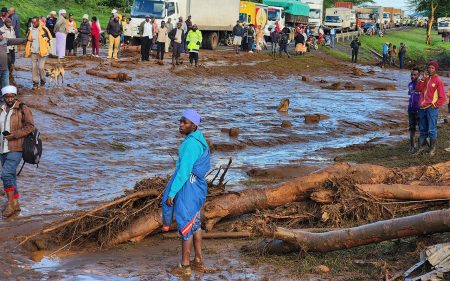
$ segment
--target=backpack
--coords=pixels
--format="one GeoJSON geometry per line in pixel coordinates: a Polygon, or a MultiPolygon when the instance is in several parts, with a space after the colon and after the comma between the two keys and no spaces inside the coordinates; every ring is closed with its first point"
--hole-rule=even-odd
{"type": "MultiPolygon", "coordinates": [[[[40,133],[39,130],[35,128],[35,130],[25,137],[23,144],[23,150],[22,155],[23,163],[17,175],[19,176],[25,164],[26,163],[36,165],[38,166],[41,158],[42,152],[42,141],[40,137],[40,133]]],[[[24,113],[23,109],[24,103],[20,103],[19,107],[22,113],[22,123],[24,123],[24,113]]]]}

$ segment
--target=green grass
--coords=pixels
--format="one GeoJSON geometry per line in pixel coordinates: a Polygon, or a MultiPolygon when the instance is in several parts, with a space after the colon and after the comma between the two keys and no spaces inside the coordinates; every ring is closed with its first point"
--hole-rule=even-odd
{"type": "MultiPolygon", "coordinates": [[[[430,59],[439,60],[442,69],[450,69],[450,42],[441,42],[441,36],[437,34],[437,31],[433,30],[432,35],[432,45],[425,45],[426,34],[426,30],[422,28],[410,28],[402,31],[392,30],[382,37],[376,36],[368,36],[364,35],[360,36],[361,46],[358,57],[358,62],[361,63],[373,64],[375,62],[374,55],[368,50],[372,49],[381,54],[384,42],[389,42],[399,47],[402,42],[407,46],[407,50],[405,62],[407,66],[417,65],[423,67],[430,59]]],[[[351,61],[351,54],[350,41],[336,43],[336,48],[322,47],[320,50],[329,55],[342,60],[351,61]]]]}
{"type": "Polygon", "coordinates": [[[25,28],[29,18],[36,16],[43,16],[47,17],[51,10],[57,12],[61,9],[65,9],[68,13],[72,13],[77,24],[80,24],[83,14],[88,14],[91,20],[94,15],[99,19],[102,29],[105,29],[110,16],[111,8],[103,6],[96,5],[96,1],[85,1],[82,5],[73,0],[61,1],[29,0],[10,0],[1,2],[2,7],[15,7],[17,15],[20,17],[22,34],[25,34],[26,29],[25,28]]]}
{"type": "Polygon", "coordinates": [[[447,60],[447,66],[450,59],[450,42],[441,42],[441,36],[436,33],[438,32],[433,29],[431,45],[426,45],[425,41],[426,37],[426,30],[423,28],[413,28],[403,31],[389,31],[384,37],[374,36],[360,36],[361,46],[363,50],[373,49],[381,54],[382,47],[385,42],[389,42],[399,47],[402,42],[407,46],[406,62],[410,61],[420,63],[428,62],[431,59],[439,59],[440,61],[447,60]]]}
{"type": "Polygon", "coordinates": [[[349,154],[343,157],[345,160],[359,163],[367,163],[385,166],[388,167],[406,167],[422,165],[432,165],[438,163],[450,161],[450,152],[446,152],[444,149],[450,146],[449,139],[450,141],[450,126],[448,125],[442,125],[438,132],[437,152],[435,156],[431,158],[428,154],[418,155],[411,155],[408,153],[409,145],[409,140],[405,140],[399,141],[391,145],[381,145],[371,148],[349,154]]]}

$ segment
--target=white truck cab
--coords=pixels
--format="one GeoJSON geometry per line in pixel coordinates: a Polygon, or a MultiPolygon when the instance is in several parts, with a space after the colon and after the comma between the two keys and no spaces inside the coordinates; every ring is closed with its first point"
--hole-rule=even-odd
{"type": "Polygon", "coordinates": [[[270,37],[270,34],[273,28],[275,28],[276,22],[278,21],[281,30],[282,29],[283,29],[285,25],[285,17],[284,8],[280,7],[269,6],[268,9],[268,16],[267,23],[264,29],[264,33],[265,37],[270,37]]]}

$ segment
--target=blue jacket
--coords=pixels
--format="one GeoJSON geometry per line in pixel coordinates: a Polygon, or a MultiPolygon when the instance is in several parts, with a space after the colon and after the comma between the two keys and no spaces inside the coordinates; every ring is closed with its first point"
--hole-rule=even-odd
{"type": "Polygon", "coordinates": [[[408,111],[415,111],[420,109],[419,103],[420,95],[421,94],[418,90],[417,92],[416,89],[417,82],[410,82],[408,85],[408,90],[409,100],[408,107],[408,111]]]}
{"type": "Polygon", "coordinates": [[[162,200],[162,215],[163,225],[166,227],[171,226],[174,215],[175,217],[180,234],[184,236],[191,230],[195,216],[202,206],[206,199],[207,191],[207,183],[205,178],[207,173],[210,169],[210,156],[209,149],[203,136],[199,131],[197,131],[187,136],[180,148],[180,157],[177,163],[177,169],[171,179],[164,192],[162,200]],[[174,202],[174,206],[168,206],[165,201],[170,197],[172,193],[175,193],[174,202]],[[199,157],[196,156],[198,151],[198,145],[202,148],[203,152],[199,157]],[[180,181],[182,185],[180,189],[177,188],[180,181]],[[188,173],[186,178],[186,171],[188,173]]]}

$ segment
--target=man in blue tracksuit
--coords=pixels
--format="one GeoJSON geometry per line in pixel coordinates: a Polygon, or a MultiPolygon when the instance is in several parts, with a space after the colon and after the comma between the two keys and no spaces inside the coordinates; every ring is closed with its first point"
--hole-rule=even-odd
{"type": "Polygon", "coordinates": [[[191,268],[198,271],[204,272],[205,268],[203,264],[201,249],[202,238],[201,231],[200,210],[206,198],[207,192],[207,183],[205,177],[210,168],[210,157],[208,144],[202,134],[198,129],[201,119],[200,115],[193,109],[186,109],[180,120],[180,125],[179,129],[180,133],[186,136],[183,142],[179,148],[179,158],[176,165],[176,170],[165,190],[163,195],[162,204],[163,231],[168,231],[172,222],[174,216],[176,221],[179,234],[182,236],[182,259],[181,264],[171,270],[172,274],[178,276],[187,276],[191,275],[191,268]],[[192,245],[194,243],[195,255],[194,261],[190,261],[190,256],[192,245]]]}

